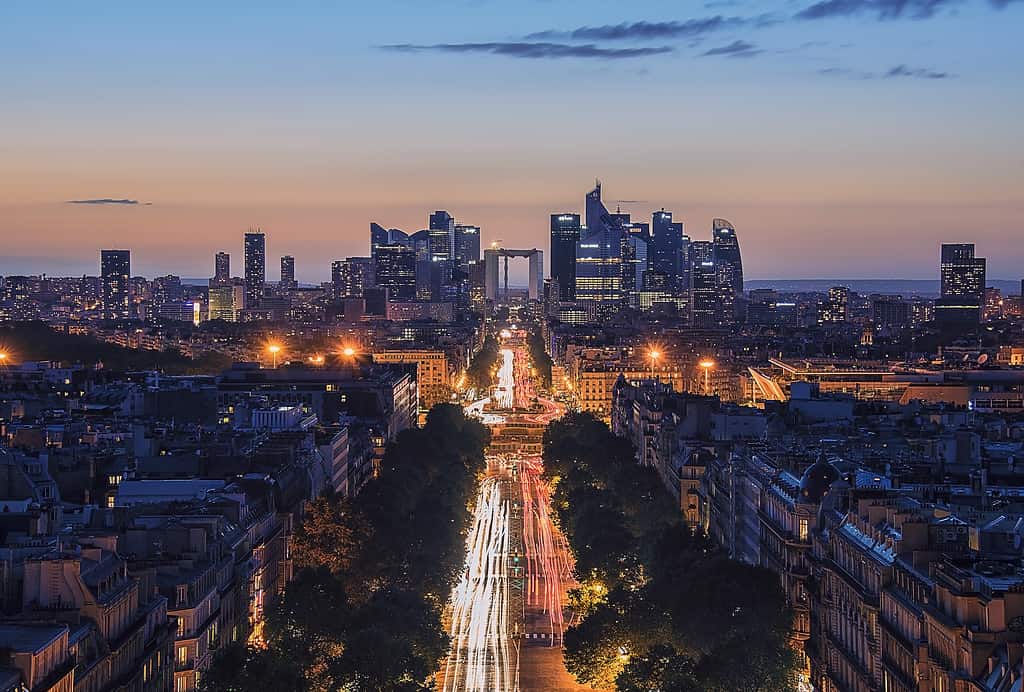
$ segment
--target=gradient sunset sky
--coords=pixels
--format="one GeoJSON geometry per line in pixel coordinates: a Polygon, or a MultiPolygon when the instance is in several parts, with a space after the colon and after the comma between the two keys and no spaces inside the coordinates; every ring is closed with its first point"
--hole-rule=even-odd
{"type": "Polygon", "coordinates": [[[241,271],[241,234],[252,225],[268,233],[268,278],[277,279],[277,256],[293,254],[300,282],[325,280],[332,260],[368,253],[368,222],[416,231],[433,209],[447,209],[461,220],[482,225],[484,244],[499,238],[509,247],[547,247],[549,213],[582,210],[583,195],[600,176],[607,202],[644,219],[664,205],[694,238],[707,238],[713,216],[729,218],[738,230],[748,278],[936,278],[940,242],[975,242],[994,279],[1024,277],[1024,0],[710,0],[706,2],[575,0],[388,0],[337,2],[60,2],[4,0],[0,4],[0,273],[96,274],[100,248],[129,247],[136,275],[209,276],[216,250],[231,252],[235,274],[241,271]],[[73,202],[135,199],[139,204],[73,202]]]}

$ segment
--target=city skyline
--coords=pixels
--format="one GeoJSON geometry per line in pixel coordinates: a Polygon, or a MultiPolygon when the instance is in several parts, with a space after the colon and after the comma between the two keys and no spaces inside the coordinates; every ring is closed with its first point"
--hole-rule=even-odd
{"type": "Polygon", "coordinates": [[[293,254],[299,276],[321,281],[330,275],[324,251],[336,258],[365,254],[365,226],[371,221],[413,232],[425,226],[424,212],[442,208],[481,226],[484,239],[516,247],[543,247],[550,213],[579,210],[578,195],[596,175],[605,180],[610,208],[618,201],[637,218],[664,207],[693,234],[726,217],[743,233],[749,278],[848,276],[933,278],[933,254],[912,249],[970,238],[988,253],[990,276],[1013,279],[1024,255],[1012,240],[1024,231],[1019,155],[1005,143],[1013,139],[1022,96],[1007,87],[1019,72],[1022,54],[1014,38],[1022,3],[959,2],[845,3],[847,13],[828,12],[828,3],[734,3],[710,6],[650,2],[627,9],[616,3],[489,3],[391,4],[307,12],[254,8],[243,18],[222,10],[197,14],[198,5],[179,5],[175,11],[108,4],[102,10],[69,8],[56,20],[34,4],[6,4],[0,26],[0,56],[22,68],[4,78],[7,140],[0,166],[0,228],[5,244],[0,274],[30,271],[57,275],[89,272],[96,247],[131,247],[139,274],[206,275],[211,250],[241,255],[236,235],[251,225],[268,230],[268,257],[293,254]],[[596,89],[617,95],[616,105],[592,112],[596,89]],[[30,50],[47,60],[18,60],[30,50]]]}
{"type": "MultiPolygon", "coordinates": [[[[292,247],[302,247],[302,242],[290,234],[283,233],[275,246],[271,234],[256,224],[237,232],[215,251],[211,247],[196,252],[198,264],[181,271],[171,270],[165,256],[148,261],[144,253],[133,276],[155,277],[171,274],[193,282],[204,282],[219,275],[219,266],[222,256],[236,256],[243,260],[246,253],[246,238],[251,235],[259,235],[263,244],[262,252],[266,283],[278,283],[280,271],[266,272],[267,264],[278,266],[277,260],[288,261],[292,275],[288,279],[304,285],[316,285],[332,281],[334,265],[345,259],[367,257],[372,247],[372,238],[368,243],[365,228],[358,240],[364,247],[354,247],[352,252],[337,253],[337,258],[325,262],[322,249],[307,257],[308,264],[297,260],[292,247]]],[[[52,258],[26,258],[13,256],[0,258],[0,276],[5,261],[21,271],[7,271],[11,275],[83,276],[99,274],[95,260],[77,257],[52,258]],[[57,271],[38,270],[35,263],[25,267],[25,262],[51,263],[57,271]]],[[[892,274],[853,270],[829,277],[824,271],[783,275],[747,277],[750,282],[821,281],[934,281],[938,287],[939,277],[933,264],[917,273],[892,274]]],[[[516,244],[490,237],[481,225],[466,225],[465,217],[450,215],[449,219],[456,229],[467,228],[475,230],[479,235],[476,242],[488,246],[512,247],[516,244]]],[[[663,208],[632,214],[634,223],[649,226],[663,216],[671,220],[673,211],[663,208]]],[[[411,235],[418,231],[428,231],[433,212],[424,210],[421,215],[429,221],[414,231],[416,224],[405,228],[370,222],[371,227],[399,230],[411,235]]],[[[510,272],[511,284],[518,288],[526,287],[527,267],[522,263],[514,263],[510,272]]],[[[1006,274],[989,273],[989,283],[1013,283],[1019,280],[1013,274],[1016,266],[1011,266],[1006,274]]],[[[552,240],[551,230],[549,226],[540,241],[530,247],[550,251],[552,240]]],[[[549,220],[572,213],[583,220],[586,203],[576,205],[580,212],[566,210],[548,214],[549,220]]],[[[925,246],[915,246],[911,259],[914,267],[920,263],[925,246]]],[[[732,224],[715,216],[704,231],[715,234],[719,223],[732,224]]],[[[642,203],[628,199],[630,206],[616,203],[616,210],[629,217],[628,209],[642,203]]],[[[676,217],[676,226],[681,224],[684,235],[694,235],[694,227],[676,217]]],[[[1006,252],[1001,252],[991,266],[1006,266],[1014,263],[1006,261],[1006,252]]],[[[928,241],[935,253],[949,243],[946,239],[928,241]]],[[[983,232],[967,236],[953,237],[949,242],[984,236],[983,232]]],[[[757,237],[747,241],[745,233],[744,245],[757,245],[757,237]]],[[[549,256],[545,268],[546,276],[552,276],[549,256]]],[[[90,247],[85,251],[94,257],[97,247],[90,247]]],[[[901,266],[906,266],[908,257],[902,256],[901,266]]],[[[125,247],[138,258],[134,247],[125,247]]],[[[241,279],[244,272],[236,272],[241,279]]],[[[697,236],[704,233],[698,228],[697,236]]]]}

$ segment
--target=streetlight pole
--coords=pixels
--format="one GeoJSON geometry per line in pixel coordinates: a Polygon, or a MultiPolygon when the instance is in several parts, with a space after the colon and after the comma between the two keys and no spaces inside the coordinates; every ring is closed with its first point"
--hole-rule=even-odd
{"type": "Polygon", "coordinates": [[[655,370],[656,364],[658,360],[662,355],[660,351],[656,349],[651,349],[648,354],[651,362],[651,378],[656,380],[655,370]]]}
{"type": "Polygon", "coordinates": [[[715,364],[715,362],[709,359],[701,360],[699,364],[704,372],[704,395],[708,397],[710,393],[709,380],[709,371],[715,364]]]}

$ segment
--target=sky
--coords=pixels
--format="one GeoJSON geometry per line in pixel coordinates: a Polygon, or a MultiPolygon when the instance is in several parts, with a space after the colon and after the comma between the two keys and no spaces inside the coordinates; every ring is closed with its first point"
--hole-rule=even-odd
{"type": "Polygon", "coordinates": [[[693,239],[707,239],[714,216],[728,218],[737,228],[748,278],[936,278],[940,242],[975,242],[994,279],[1024,277],[1024,87],[1024,0],[632,0],[375,0],[220,3],[63,2],[4,0],[0,4],[0,273],[97,274],[100,248],[130,248],[136,275],[211,276],[215,251],[231,252],[235,274],[241,271],[242,233],[251,226],[267,232],[268,278],[277,279],[277,256],[294,254],[300,282],[327,280],[331,260],[368,253],[368,223],[418,231],[435,208],[482,227],[483,242],[546,250],[550,213],[582,210],[584,195],[600,177],[606,202],[647,221],[654,209],[669,208],[693,239]]]}

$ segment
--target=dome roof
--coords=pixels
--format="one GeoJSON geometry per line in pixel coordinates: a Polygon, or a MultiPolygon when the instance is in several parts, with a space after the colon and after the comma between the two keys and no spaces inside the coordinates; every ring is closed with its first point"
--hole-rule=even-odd
{"type": "Polygon", "coordinates": [[[818,505],[829,490],[833,482],[839,479],[839,473],[826,459],[823,453],[815,463],[806,469],[800,481],[800,502],[818,505]]]}

